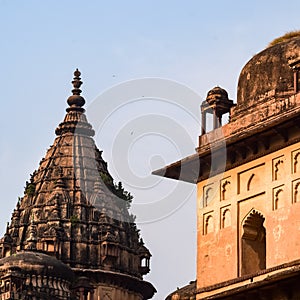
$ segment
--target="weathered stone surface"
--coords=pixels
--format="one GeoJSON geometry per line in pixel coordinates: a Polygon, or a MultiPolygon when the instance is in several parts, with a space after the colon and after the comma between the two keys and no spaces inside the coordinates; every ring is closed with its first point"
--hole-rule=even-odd
{"type": "MultiPolygon", "coordinates": [[[[237,106],[231,106],[229,123],[221,127],[215,122],[212,132],[202,132],[196,154],[158,170],[155,174],[186,181],[197,183],[197,289],[188,293],[173,292],[167,299],[213,299],[246,299],[285,299],[290,300],[299,298],[300,258],[299,249],[300,232],[299,230],[300,200],[300,91],[299,86],[300,39],[299,35],[291,39],[268,48],[253,57],[245,66],[241,72],[239,80],[237,106]]],[[[218,116],[215,104],[209,98],[204,106],[221,120],[222,112],[218,116]]]]}
{"type": "MultiPolygon", "coordinates": [[[[45,258],[48,254],[50,266],[54,258],[70,267],[75,275],[73,298],[80,297],[84,294],[99,300],[107,294],[111,299],[150,299],[156,290],[150,283],[143,281],[142,277],[150,271],[149,263],[151,255],[141,239],[133,217],[128,211],[130,197],[123,189],[121,185],[116,185],[108,171],[107,164],[102,157],[102,152],[98,150],[93,139],[94,131],[86,118],[83,107],[85,100],[80,94],[81,90],[80,72],[75,70],[73,95],[68,98],[68,104],[67,113],[63,121],[56,130],[57,137],[41,161],[38,169],[32,175],[26,186],[24,196],[20,199],[14,212],[6,233],[0,244],[0,257],[7,257],[0,260],[0,266],[16,254],[20,262],[24,257],[24,269],[26,264],[26,251],[36,251],[27,255],[45,258]],[[82,276],[88,280],[81,280],[82,276]]],[[[39,267],[36,271],[37,275],[44,271],[39,267]]],[[[6,275],[0,271],[0,278],[6,275]]]]}
{"type": "Polygon", "coordinates": [[[252,58],[243,68],[240,75],[238,85],[238,93],[237,97],[238,109],[241,109],[255,107],[258,102],[265,102],[265,100],[271,97],[275,97],[279,99],[285,98],[294,94],[294,72],[296,64],[300,58],[300,41],[299,36],[286,42],[277,44],[264,50],[252,58]]]}

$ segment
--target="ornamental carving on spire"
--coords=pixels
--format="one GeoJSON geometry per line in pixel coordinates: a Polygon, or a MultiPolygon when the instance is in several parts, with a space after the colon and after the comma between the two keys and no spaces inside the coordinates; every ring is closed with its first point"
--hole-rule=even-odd
{"type": "MultiPolygon", "coordinates": [[[[129,276],[135,284],[129,284],[138,290],[138,294],[144,294],[146,299],[156,291],[152,285],[142,280],[143,275],[149,272],[149,267],[143,269],[141,265],[146,256],[140,250],[143,243],[140,238],[139,231],[134,223],[134,217],[129,213],[128,209],[132,196],[124,190],[121,183],[115,184],[102,157],[102,151],[98,150],[93,139],[94,131],[88,122],[83,108],[85,101],[81,94],[81,74],[77,68],[74,74],[72,95],[67,100],[68,106],[65,117],[56,130],[57,136],[44,157],[40,162],[38,170],[31,175],[30,182],[27,182],[24,194],[18,203],[8,227],[6,235],[12,237],[7,245],[8,239],[0,241],[0,258],[20,251],[33,250],[55,257],[72,268],[76,275],[81,276],[80,270],[87,270],[95,274],[89,279],[97,286],[97,282],[105,279],[108,271],[116,277],[120,283],[125,280],[122,276],[129,276]],[[35,220],[29,220],[34,214],[35,220]]],[[[151,254],[146,257],[148,267],[151,254]]]]}

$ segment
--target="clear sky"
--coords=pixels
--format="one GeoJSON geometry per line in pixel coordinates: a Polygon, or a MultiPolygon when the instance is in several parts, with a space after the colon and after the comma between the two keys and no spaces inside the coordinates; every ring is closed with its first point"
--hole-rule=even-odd
{"type": "Polygon", "coordinates": [[[54,140],[54,130],[64,117],[67,98],[70,94],[73,70],[78,67],[82,71],[83,94],[87,102],[87,113],[97,132],[95,139],[116,181],[122,181],[127,189],[135,196],[135,203],[133,207],[143,239],[152,253],[151,273],[145,277],[159,290],[154,300],[163,299],[172,291],[196,278],[196,199],[194,185],[180,185],[167,179],[163,180],[150,174],[152,170],[193,153],[199,132],[199,106],[209,89],[219,85],[227,90],[231,99],[236,100],[236,87],[240,70],[251,57],[266,47],[272,39],[291,30],[299,29],[300,2],[296,0],[286,1],[180,1],[176,0],[126,1],[96,1],[0,0],[0,31],[1,129],[0,175],[1,199],[0,221],[2,233],[19,196],[23,195],[23,187],[30,174],[38,167],[38,163],[54,140]]]}

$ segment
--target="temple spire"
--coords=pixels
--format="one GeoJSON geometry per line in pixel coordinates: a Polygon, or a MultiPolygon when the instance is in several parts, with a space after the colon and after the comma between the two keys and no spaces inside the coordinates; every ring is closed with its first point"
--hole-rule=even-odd
{"type": "Polygon", "coordinates": [[[74,77],[72,82],[73,86],[72,93],[73,95],[68,98],[67,103],[68,103],[70,107],[66,110],[68,111],[75,110],[83,111],[83,109],[82,107],[85,103],[85,99],[80,95],[82,91],[81,90],[80,88],[82,84],[81,78],[80,77],[81,73],[77,68],[74,73],[74,77]]]}

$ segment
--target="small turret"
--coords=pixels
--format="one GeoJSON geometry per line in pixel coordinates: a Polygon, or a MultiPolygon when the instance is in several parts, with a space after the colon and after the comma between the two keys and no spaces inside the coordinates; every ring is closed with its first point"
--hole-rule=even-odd
{"type": "Polygon", "coordinates": [[[212,114],[213,116],[213,129],[219,128],[222,124],[222,116],[225,114],[230,112],[231,107],[235,106],[234,105],[232,100],[229,100],[227,91],[222,88],[217,86],[208,92],[206,100],[201,104],[202,126],[202,135],[206,133],[207,127],[207,123],[206,119],[207,117],[207,113],[212,114]]]}

